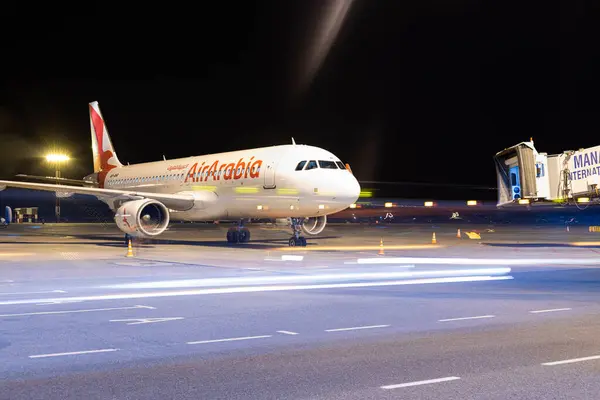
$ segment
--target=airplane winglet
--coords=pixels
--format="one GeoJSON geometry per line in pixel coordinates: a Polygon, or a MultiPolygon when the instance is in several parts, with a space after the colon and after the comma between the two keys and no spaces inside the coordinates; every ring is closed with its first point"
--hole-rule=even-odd
{"type": "Polygon", "coordinates": [[[296,143],[293,137],[292,138],[292,143],[295,147],[296,143]]]}

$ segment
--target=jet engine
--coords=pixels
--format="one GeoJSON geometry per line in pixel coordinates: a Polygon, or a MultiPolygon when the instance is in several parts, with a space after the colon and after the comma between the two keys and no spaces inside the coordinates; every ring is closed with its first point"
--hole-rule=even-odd
{"type": "Polygon", "coordinates": [[[165,231],[169,224],[170,220],[169,212],[165,205],[155,200],[149,199],[144,199],[140,200],[135,200],[126,202],[119,207],[115,215],[115,221],[119,229],[128,234],[135,237],[153,237],[159,235],[165,231]]]}
{"type": "Polygon", "coordinates": [[[312,235],[316,235],[320,233],[324,230],[327,222],[327,218],[324,214],[323,216],[305,218],[302,224],[302,228],[307,234],[312,235]]]}

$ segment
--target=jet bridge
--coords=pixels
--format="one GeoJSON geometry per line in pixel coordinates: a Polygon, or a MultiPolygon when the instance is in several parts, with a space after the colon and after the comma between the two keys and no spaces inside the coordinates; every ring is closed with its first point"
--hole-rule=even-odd
{"type": "Polygon", "coordinates": [[[515,204],[529,204],[555,202],[560,203],[600,203],[600,195],[598,191],[600,180],[600,146],[575,151],[569,150],[559,154],[549,155],[545,153],[539,153],[534,146],[533,139],[505,149],[497,153],[494,158],[498,185],[498,206],[505,206],[515,204]]]}

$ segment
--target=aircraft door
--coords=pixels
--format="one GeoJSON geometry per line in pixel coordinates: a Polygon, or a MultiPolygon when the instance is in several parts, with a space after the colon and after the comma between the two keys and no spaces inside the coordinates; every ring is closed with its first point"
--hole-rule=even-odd
{"type": "Polygon", "coordinates": [[[273,189],[276,187],[275,182],[275,162],[271,161],[266,165],[264,177],[264,189],[273,189]]]}
{"type": "Polygon", "coordinates": [[[519,167],[517,166],[512,166],[509,170],[510,181],[511,187],[512,196],[513,200],[520,199],[521,197],[520,176],[519,171],[519,167]]]}

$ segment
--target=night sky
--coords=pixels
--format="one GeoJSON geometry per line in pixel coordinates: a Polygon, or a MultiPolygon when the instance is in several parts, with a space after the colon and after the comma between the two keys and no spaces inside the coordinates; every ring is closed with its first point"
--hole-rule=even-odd
{"type": "Polygon", "coordinates": [[[328,31],[335,33],[335,4],[328,8],[325,1],[198,2],[193,8],[124,10],[99,4],[78,14],[3,16],[0,88],[0,176],[10,178],[16,173],[53,173],[40,157],[55,145],[77,158],[62,174],[76,179],[92,171],[87,102],[98,100],[120,160],[134,163],[218,152],[264,146],[295,142],[327,148],[349,164],[360,180],[426,182],[495,186],[494,153],[533,136],[537,150],[552,153],[600,144],[598,12],[575,1],[565,2],[560,8],[551,3],[450,1],[355,0],[351,5],[329,50],[323,39],[328,31]],[[319,48],[325,56],[319,65],[319,48]]]}

